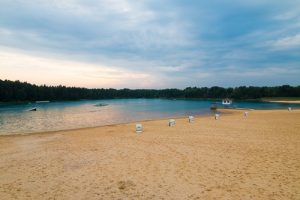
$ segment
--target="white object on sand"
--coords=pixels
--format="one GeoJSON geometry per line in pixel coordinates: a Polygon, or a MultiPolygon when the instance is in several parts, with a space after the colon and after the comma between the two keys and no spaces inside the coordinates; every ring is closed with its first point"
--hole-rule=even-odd
{"type": "Polygon", "coordinates": [[[220,114],[215,114],[215,120],[218,120],[220,118],[220,114]]]}
{"type": "Polygon", "coordinates": [[[248,112],[244,112],[244,117],[248,117],[248,112]]]}
{"type": "Polygon", "coordinates": [[[142,133],[143,129],[143,128],[142,124],[136,124],[136,133],[142,133]]]}
{"type": "Polygon", "coordinates": [[[292,108],[290,107],[288,107],[288,111],[292,111],[292,108]]]}
{"type": "Polygon", "coordinates": [[[195,122],[194,121],[194,117],[193,116],[189,116],[188,120],[189,118],[189,123],[195,122]]]}
{"type": "Polygon", "coordinates": [[[176,124],[174,119],[170,119],[169,122],[169,126],[175,126],[175,124],[176,124]]]}

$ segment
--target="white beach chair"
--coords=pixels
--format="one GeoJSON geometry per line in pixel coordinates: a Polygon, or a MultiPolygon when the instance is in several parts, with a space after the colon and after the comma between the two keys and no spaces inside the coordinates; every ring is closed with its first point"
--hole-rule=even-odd
{"type": "Polygon", "coordinates": [[[188,121],[189,119],[189,123],[195,122],[194,121],[194,117],[193,116],[189,116],[188,121]]]}
{"type": "Polygon", "coordinates": [[[248,112],[244,112],[244,117],[248,117],[248,112]]]}
{"type": "Polygon", "coordinates": [[[220,114],[215,114],[215,120],[218,120],[220,118],[220,114]]]}
{"type": "Polygon", "coordinates": [[[176,122],[175,123],[175,119],[170,119],[169,122],[169,126],[175,126],[176,122]]]}
{"type": "Polygon", "coordinates": [[[142,133],[143,129],[143,128],[142,124],[136,124],[136,133],[142,133]]]}

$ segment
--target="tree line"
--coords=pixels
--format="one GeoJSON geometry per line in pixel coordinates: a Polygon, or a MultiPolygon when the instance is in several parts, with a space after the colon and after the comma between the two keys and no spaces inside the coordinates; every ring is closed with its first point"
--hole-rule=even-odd
{"type": "Polygon", "coordinates": [[[184,89],[111,89],[113,88],[105,89],[104,88],[98,89],[91,89],[75,87],[66,87],[61,85],[57,86],[36,85],[25,82],[5,80],[0,80],[0,102],[34,101],[45,100],[53,101],[62,100],[98,99],[125,98],[208,98],[222,98],[245,99],[257,99],[265,97],[300,97],[300,86],[292,86],[286,85],[271,87],[258,87],[250,86],[248,87],[244,86],[232,88],[224,88],[215,86],[210,88],[206,87],[188,87],[184,89]]]}

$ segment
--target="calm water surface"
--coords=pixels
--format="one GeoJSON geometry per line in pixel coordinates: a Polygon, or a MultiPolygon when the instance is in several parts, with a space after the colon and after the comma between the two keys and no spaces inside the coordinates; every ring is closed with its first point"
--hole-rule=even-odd
{"type": "MultiPolygon", "coordinates": [[[[152,119],[193,115],[206,115],[211,114],[210,107],[212,101],[196,100],[178,100],[156,99],[114,99],[112,100],[90,100],[42,103],[37,103],[13,105],[0,105],[0,135],[6,134],[27,133],[70,129],[105,125],[122,123],[152,119]],[[37,107],[37,111],[27,111],[33,107],[37,107]],[[94,106],[98,104],[106,104],[106,106],[94,106]]],[[[267,109],[285,109],[290,106],[299,108],[300,105],[293,105],[276,103],[248,102],[234,102],[233,106],[240,108],[267,109]]]]}

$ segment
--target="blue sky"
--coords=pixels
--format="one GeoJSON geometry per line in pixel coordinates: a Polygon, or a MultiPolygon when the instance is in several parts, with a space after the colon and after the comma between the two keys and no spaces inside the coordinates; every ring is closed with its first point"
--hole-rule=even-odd
{"type": "Polygon", "coordinates": [[[300,0],[253,0],[249,1],[233,0],[188,1],[170,0],[54,0],[50,1],[42,0],[0,0],[0,79],[19,80],[39,84],[78,86],[92,88],[96,87],[131,88],[184,88],[190,86],[216,86],[231,87],[243,85],[269,86],[287,84],[300,86],[300,0]]]}

